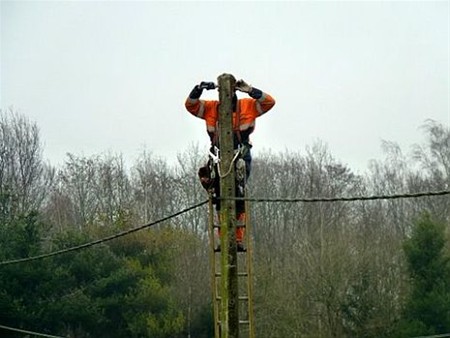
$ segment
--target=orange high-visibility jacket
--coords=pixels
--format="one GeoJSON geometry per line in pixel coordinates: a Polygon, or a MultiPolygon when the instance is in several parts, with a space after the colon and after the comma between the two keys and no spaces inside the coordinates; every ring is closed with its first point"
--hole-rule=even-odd
{"type": "MultiPolygon", "coordinates": [[[[275,104],[274,98],[268,94],[263,92],[262,96],[258,99],[248,98],[238,99],[236,112],[233,113],[233,127],[234,131],[246,132],[249,134],[253,132],[255,128],[255,122],[256,118],[261,116],[271,109],[275,104]]],[[[188,97],[185,103],[185,107],[192,115],[205,120],[207,131],[211,138],[217,132],[218,112],[219,101],[215,100],[208,100],[192,99],[188,97]]]]}

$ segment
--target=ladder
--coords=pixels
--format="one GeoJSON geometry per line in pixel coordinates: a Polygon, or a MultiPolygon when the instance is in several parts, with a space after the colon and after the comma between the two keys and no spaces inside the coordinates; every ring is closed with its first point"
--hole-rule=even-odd
{"type": "MultiPolygon", "coordinates": [[[[255,329],[253,307],[253,286],[252,263],[252,248],[250,218],[247,200],[245,208],[246,212],[245,222],[242,224],[237,223],[237,226],[245,227],[244,245],[246,250],[242,252],[237,252],[238,281],[239,317],[239,337],[255,338],[255,329]]],[[[221,298],[220,294],[221,282],[221,268],[220,259],[221,251],[217,250],[220,240],[217,233],[219,227],[212,202],[211,197],[209,200],[209,220],[208,233],[210,241],[211,286],[212,292],[214,319],[214,338],[221,338],[221,298]]]]}

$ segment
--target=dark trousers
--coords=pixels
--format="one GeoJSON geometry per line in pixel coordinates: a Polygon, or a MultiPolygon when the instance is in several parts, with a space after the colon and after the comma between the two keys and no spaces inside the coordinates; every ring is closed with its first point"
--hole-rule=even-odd
{"type": "MultiPolygon", "coordinates": [[[[252,158],[250,148],[247,148],[241,158],[245,161],[245,177],[244,182],[235,182],[235,197],[244,197],[245,193],[245,185],[250,175],[251,171],[251,166],[252,158]]],[[[214,188],[216,200],[216,210],[220,212],[220,180],[216,179],[214,183],[214,188]]],[[[245,212],[245,201],[236,201],[236,216],[244,212],[245,212]]],[[[217,179],[219,177],[217,167],[215,167],[216,175],[217,179]]],[[[236,164],[237,159],[234,163],[236,164]]]]}

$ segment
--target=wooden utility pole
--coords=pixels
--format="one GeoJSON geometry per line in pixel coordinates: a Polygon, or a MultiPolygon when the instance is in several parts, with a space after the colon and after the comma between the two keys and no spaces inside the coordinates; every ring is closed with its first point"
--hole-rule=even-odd
{"type": "Polygon", "coordinates": [[[222,174],[228,174],[220,178],[220,185],[221,197],[225,198],[220,201],[221,205],[220,211],[221,247],[221,267],[222,271],[221,282],[221,338],[239,338],[239,309],[238,286],[236,239],[235,231],[236,225],[236,218],[235,201],[229,198],[235,197],[235,172],[233,160],[234,155],[233,132],[233,112],[232,101],[235,90],[235,85],[236,81],[232,74],[223,74],[218,77],[219,93],[219,128],[220,166],[222,174]]]}

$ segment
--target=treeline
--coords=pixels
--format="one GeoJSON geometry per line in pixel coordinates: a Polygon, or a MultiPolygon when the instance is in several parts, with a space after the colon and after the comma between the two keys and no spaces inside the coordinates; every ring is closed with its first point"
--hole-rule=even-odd
{"type": "MultiPolygon", "coordinates": [[[[346,202],[286,203],[252,203],[251,208],[254,247],[255,305],[257,337],[403,337],[450,332],[450,287],[449,258],[450,196],[446,195],[420,198],[346,202]]],[[[76,337],[211,337],[213,328],[208,256],[207,209],[202,207],[151,228],[85,249],[32,262],[0,266],[0,324],[45,333],[76,337]]],[[[129,169],[119,154],[106,154],[88,157],[68,154],[64,165],[56,168],[44,161],[38,127],[22,115],[3,111],[0,115],[0,261],[33,256],[88,242],[162,218],[205,199],[206,195],[196,177],[197,169],[206,161],[205,154],[195,145],[178,155],[178,163],[172,164],[144,151],[129,169]]],[[[249,193],[254,197],[293,198],[383,195],[450,189],[450,129],[436,122],[428,121],[422,126],[427,140],[405,155],[395,143],[384,142],[385,159],[372,162],[366,174],[358,175],[331,155],[326,146],[317,141],[304,152],[264,153],[254,159],[249,193]]],[[[0,329],[1,337],[22,337],[16,333],[0,329]]]]}

